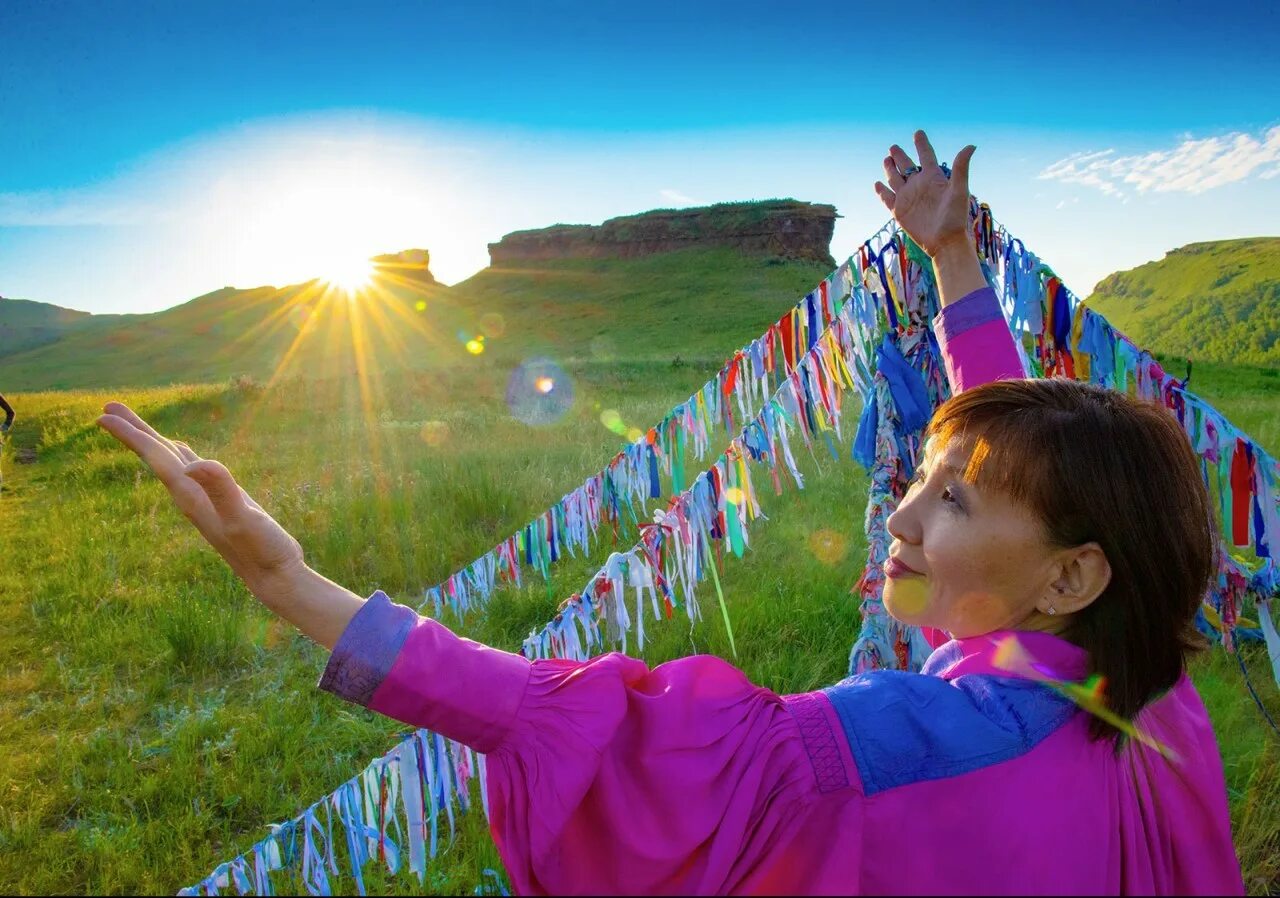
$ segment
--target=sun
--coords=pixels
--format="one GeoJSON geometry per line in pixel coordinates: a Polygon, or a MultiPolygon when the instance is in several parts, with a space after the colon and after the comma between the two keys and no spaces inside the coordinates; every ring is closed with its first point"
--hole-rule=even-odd
{"type": "Polygon", "coordinates": [[[370,284],[372,273],[372,264],[369,259],[358,258],[338,259],[329,264],[324,279],[333,286],[349,294],[357,292],[370,284]]]}

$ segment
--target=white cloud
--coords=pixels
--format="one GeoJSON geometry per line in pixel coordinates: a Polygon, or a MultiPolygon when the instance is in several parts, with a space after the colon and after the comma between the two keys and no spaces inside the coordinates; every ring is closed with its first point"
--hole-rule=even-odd
{"type": "Polygon", "coordinates": [[[1245,180],[1256,173],[1259,178],[1268,179],[1280,176],[1280,126],[1275,126],[1258,137],[1241,132],[1200,139],[1186,138],[1172,149],[1123,156],[1117,155],[1115,149],[1073,154],[1048,166],[1036,177],[1096,188],[1106,195],[1124,199],[1130,190],[1139,194],[1173,192],[1199,194],[1215,188],[1245,180]]]}
{"type": "Polygon", "coordinates": [[[664,201],[671,204],[686,206],[690,205],[695,206],[708,205],[705,201],[693,198],[677,190],[670,188],[663,188],[659,192],[664,201]]]}

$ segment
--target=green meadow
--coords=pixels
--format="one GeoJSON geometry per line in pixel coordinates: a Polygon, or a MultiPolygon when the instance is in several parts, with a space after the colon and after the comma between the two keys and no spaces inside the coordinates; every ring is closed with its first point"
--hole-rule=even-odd
{"type": "MultiPolygon", "coordinates": [[[[415,607],[423,590],[483,553],[603,466],[622,444],[602,418],[646,429],[711,376],[727,354],[757,334],[827,273],[817,265],[772,264],[721,254],[682,253],[627,262],[564,263],[522,272],[484,272],[460,287],[440,288],[416,325],[405,324],[408,306],[346,326],[368,339],[332,342],[333,320],[274,331],[265,312],[249,376],[237,378],[227,355],[167,325],[161,352],[115,337],[121,368],[50,344],[0,362],[0,375],[53,378],[72,388],[6,394],[21,416],[3,451],[0,499],[0,651],[7,660],[0,691],[0,889],[12,893],[171,893],[196,882],[394,746],[404,727],[315,690],[327,654],[261,608],[172,506],[165,491],[134,457],[92,423],[106,400],[124,400],[159,430],[228,465],[253,496],[300,540],[313,568],[365,596],[378,588],[415,607]],[[513,418],[504,390],[510,365],[531,354],[551,355],[562,363],[575,402],[560,421],[533,429],[513,418]],[[486,316],[491,334],[479,356],[459,351],[459,335],[486,316]],[[175,363],[195,373],[174,379],[175,363]]],[[[867,478],[846,453],[859,408],[848,403],[844,457],[795,446],[807,486],[775,496],[762,469],[753,469],[767,520],[754,523],[746,556],[725,559],[722,578],[741,668],[755,681],[782,693],[812,690],[842,678],[859,617],[850,589],[862,569],[867,478]]],[[[1250,892],[1280,894],[1280,743],[1251,699],[1235,658],[1216,649],[1194,661],[1193,676],[1211,712],[1223,755],[1237,847],[1250,892]]],[[[587,581],[615,546],[604,530],[590,557],[562,559],[548,584],[536,577],[496,592],[486,612],[444,621],[474,639],[512,650],[587,581]]],[[[1192,385],[1272,453],[1280,453],[1280,380],[1274,370],[1196,364],[1192,385]]],[[[370,894],[470,893],[499,862],[479,812],[472,812],[421,885],[407,872],[392,878],[371,863],[364,873],[370,894]]],[[[683,617],[651,626],[644,656],[651,664],[700,651],[733,658],[710,583],[699,594],[705,618],[693,628],[683,617]]],[[[1251,647],[1242,656],[1270,714],[1280,722],[1280,698],[1263,651],[1251,647]]],[[[279,877],[278,891],[301,891],[301,884],[279,877]]],[[[617,536],[620,549],[635,540],[630,527],[617,536]]],[[[342,306],[350,323],[362,313],[342,306]]],[[[731,436],[720,430],[713,451],[731,436]]]]}

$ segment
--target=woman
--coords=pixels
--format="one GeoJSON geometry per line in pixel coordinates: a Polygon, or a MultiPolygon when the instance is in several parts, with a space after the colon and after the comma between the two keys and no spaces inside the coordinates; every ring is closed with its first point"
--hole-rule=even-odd
{"type": "Polygon", "coordinates": [[[187,515],[262,601],[333,652],[320,687],[409,724],[431,728],[486,753],[492,831],[516,890],[523,893],[922,893],[1241,893],[1242,885],[1231,839],[1221,762],[1206,712],[1183,668],[1194,644],[1192,620],[1213,568],[1214,537],[1208,503],[1190,447],[1169,414],[1098,388],[1067,381],[1023,381],[1016,350],[968,240],[968,146],[947,178],[923,132],[916,132],[919,166],[895,145],[876,189],[898,222],[933,259],[944,307],[935,325],[956,395],[930,423],[926,463],[888,524],[893,540],[885,602],[894,617],[951,634],[919,674],[877,670],[808,695],[778,697],[715,656],[689,657],[654,668],[616,653],[581,662],[533,661],[468,641],[376,593],[367,602],[306,567],[300,546],[239,488],[226,468],[160,436],[121,404],[109,404],[99,423],[149,463],[187,515]],[[1047,681],[1082,681],[1092,674],[1105,678],[1106,716],[1091,715],[1047,681]]]}

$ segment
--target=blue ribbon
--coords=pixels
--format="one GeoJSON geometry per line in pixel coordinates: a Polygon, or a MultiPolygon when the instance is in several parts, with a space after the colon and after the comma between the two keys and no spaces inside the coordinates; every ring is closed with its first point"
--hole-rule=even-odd
{"type": "Polygon", "coordinates": [[[878,371],[884,375],[904,430],[913,431],[924,427],[933,413],[925,384],[918,371],[912,368],[891,338],[891,334],[886,334],[877,351],[878,371]]]}

